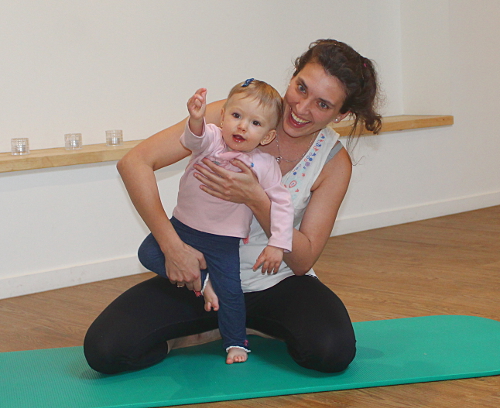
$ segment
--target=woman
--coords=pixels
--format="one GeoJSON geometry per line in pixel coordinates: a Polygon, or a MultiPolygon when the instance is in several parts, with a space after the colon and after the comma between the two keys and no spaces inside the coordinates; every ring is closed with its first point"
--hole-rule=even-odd
{"type": "MultiPolygon", "coordinates": [[[[351,162],[348,154],[338,140],[338,134],[326,126],[332,122],[339,122],[350,114],[354,117],[353,135],[360,124],[376,133],[380,130],[381,118],[375,111],[377,88],[376,76],[372,63],[345,44],[334,40],[318,40],[295,63],[295,70],[285,95],[283,120],[277,130],[276,142],[260,148],[274,156],[280,165],[284,183],[291,193],[295,211],[295,226],[292,252],[284,256],[284,264],[276,275],[267,276],[251,270],[255,257],[266,246],[270,223],[270,200],[253,176],[252,171],[241,162],[233,162],[242,172],[231,172],[205,161],[208,169],[198,166],[198,177],[207,193],[225,200],[245,204],[255,213],[249,243],[241,246],[241,277],[247,312],[247,329],[285,341],[291,357],[301,366],[323,372],[339,372],[347,368],[355,354],[355,338],[349,315],[339,298],[316,278],[311,270],[327,242],[351,177],[351,162]]],[[[182,242],[175,232],[161,204],[154,171],[183,159],[191,153],[178,142],[185,126],[184,121],[155,135],[138,145],[119,162],[118,168],[134,205],[156,239],[142,245],[139,254],[142,262],[153,271],[164,267],[168,272],[168,280],[158,276],[134,286],[109,305],[90,327],[84,342],[85,355],[90,366],[103,373],[115,373],[147,367],[164,359],[172,348],[184,346],[200,333],[212,333],[217,327],[216,313],[204,311],[203,299],[195,297],[190,290],[200,290],[200,269],[207,268],[202,254],[182,242]]],[[[224,100],[208,105],[206,115],[207,122],[219,124],[224,100]]]]}

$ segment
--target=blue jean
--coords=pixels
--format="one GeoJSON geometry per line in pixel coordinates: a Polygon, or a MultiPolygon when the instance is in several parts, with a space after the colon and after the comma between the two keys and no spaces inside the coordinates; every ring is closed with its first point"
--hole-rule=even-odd
{"type": "MultiPolygon", "coordinates": [[[[171,222],[182,241],[201,252],[205,258],[207,269],[201,271],[202,283],[205,282],[208,272],[210,281],[219,300],[218,322],[225,349],[232,346],[242,347],[248,350],[248,342],[246,336],[246,314],[244,296],[241,288],[240,271],[239,246],[240,238],[216,235],[199,231],[189,227],[172,217],[171,222]]],[[[150,233],[139,247],[139,259],[144,266],[151,271],[163,277],[167,278],[165,267],[165,258],[155,238],[150,233]]]]}

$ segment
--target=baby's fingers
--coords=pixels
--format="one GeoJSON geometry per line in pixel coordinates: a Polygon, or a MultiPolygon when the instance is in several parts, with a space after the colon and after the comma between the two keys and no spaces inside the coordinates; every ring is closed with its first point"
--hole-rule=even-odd
{"type": "Polygon", "coordinates": [[[197,94],[190,99],[190,105],[195,108],[198,109],[202,107],[203,101],[197,94]]]}
{"type": "Polygon", "coordinates": [[[206,94],[207,92],[205,88],[201,88],[196,91],[194,95],[189,98],[188,103],[188,107],[194,107],[198,109],[201,108],[206,101],[206,94]]]}
{"type": "Polygon", "coordinates": [[[274,263],[269,260],[267,260],[263,262],[261,272],[263,275],[266,274],[272,274],[274,269],[274,263]]]}
{"type": "Polygon", "coordinates": [[[207,89],[205,88],[202,88],[198,89],[195,93],[195,95],[199,96],[203,99],[205,99],[207,93],[207,89]]]}
{"type": "Polygon", "coordinates": [[[272,274],[276,274],[278,272],[280,264],[280,262],[276,262],[268,261],[268,262],[264,264],[265,268],[266,268],[264,272],[264,266],[262,272],[263,274],[266,273],[270,275],[272,274]]]}
{"type": "Polygon", "coordinates": [[[261,254],[257,259],[257,260],[253,267],[253,271],[256,271],[263,264],[265,260],[263,256],[261,254]]]}
{"type": "Polygon", "coordinates": [[[194,96],[190,98],[187,103],[187,107],[190,112],[193,111],[198,110],[200,109],[200,105],[199,103],[194,96]]]}

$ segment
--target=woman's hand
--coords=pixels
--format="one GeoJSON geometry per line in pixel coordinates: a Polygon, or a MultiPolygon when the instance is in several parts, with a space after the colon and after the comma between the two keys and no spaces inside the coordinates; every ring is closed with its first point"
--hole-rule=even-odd
{"type": "Polygon", "coordinates": [[[168,251],[164,251],[165,255],[165,267],[168,278],[172,284],[176,284],[178,288],[186,286],[190,290],[201,291],[201,287],[200,270],[206,269],[206,263],[203,254],[197,250],[181,241],[180,240],[177,246],[168,251]]]}
{"type": "Polygon", "coordinates": [[[199,187],[211,195],[218,198],[235,203],[241,203],[245,204],[251,208],[253,202],[260,193],[265,193],[259,183],[253,171],[241,161],[236,159],[230,162],[241,170],[241,172],[236,172],[222,168],[207,159],[203,159],[203,162],[207,168],[199,165],[195,165],[196,170],[200,172],[193,175],[203,184],[199,187]]]}

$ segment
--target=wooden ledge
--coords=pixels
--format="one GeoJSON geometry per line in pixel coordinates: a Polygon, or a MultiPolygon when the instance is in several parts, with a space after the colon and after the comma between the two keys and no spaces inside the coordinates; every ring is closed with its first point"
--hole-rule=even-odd
{"type": "MultiPolygon", "coordinates": [[[[8,172],[66,166],[73,165],[96,163],[120,160],[127,152],[141,142],[141,140],[123,142],[125,143],[121,146],[113,147],[108,147],[104,144],[85,145],[79,150],[68,151],[63,148],[57,148],[33,150],[28,155],[18,156],[14,156],[9,153],[0,153],[0,172],[8,172]]],[[[402,115],[398,116],[392,116],[383,118],[383,126],[381,132],[387,132],[434,127],[439,126],[448,126],[453,124],[453,116],[419,115],[402,115]]],[[[348,136],[351,121],[344,121],[332,127],[342,136],[348,136]]],[[[369,135],[373,133],[368,131],[364,131],[361,135],[369,135]]]]}
{"type": "Polygon", "coordinates": [[[96,163],[119,160],[130,150],[135,146],[140,143],[140,140],[124,142],[122,146],[109,147],[104,144],[84,145],[80,150],[67,150],[64,148],[56,148],[35,150],[31,150],[28,155],[14,156],[9,153],[0,153],[0,172],[6,172],[68,166],[72,165],[96,163]]]}
{"type": "MultiPolygon", "coordinates": [[[[428,128],[433,127],[454,125],[454,118],[450,115],[399,115],[397,116],[390,116],[382,118],[382,126],[381,133],[414,129],[428,128]]],[[[353,121],[345,120],[337,124],[331,126],[342,136],[348,136],[353,121]]],[[[364,129],[361,135],[372,135],[373,133],[365,129],[364,129]]]]}

